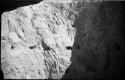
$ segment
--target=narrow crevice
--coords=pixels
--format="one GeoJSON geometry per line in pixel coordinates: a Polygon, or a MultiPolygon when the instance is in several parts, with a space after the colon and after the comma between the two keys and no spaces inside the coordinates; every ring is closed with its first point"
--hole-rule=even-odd
{"type": "Polygon", "coordinates": [[[35,45],[36,46],[31,46],[28,48],[33,49],[37,46],[35,45]]]}
{"type": "Polygon", "coordinates": [[[68,50],[72,50],[72,47],[71,46],[67,46],[66,49],[68,50]]]}
{"type": "Polygon", "coordinates": [[[45,51],[49,51],[50,49],[51,48],[47,46],[44,41],[42,41],[42,45],[45,51]]]}

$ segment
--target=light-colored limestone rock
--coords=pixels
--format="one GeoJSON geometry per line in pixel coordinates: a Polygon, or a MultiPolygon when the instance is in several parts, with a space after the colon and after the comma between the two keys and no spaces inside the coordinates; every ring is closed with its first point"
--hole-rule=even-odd
{"type": "Polygon", "coordinates": [[[60,79],[65,74],[65,70],[70,66],[71,62],[70,60],[71,56],[71,49],[66,48],[68,47],[72,47],[74,42],[74,39],[76,32],[75,28],[72,26],[73,24],[75,13],[72,14],[72,18],[70,12],[74,12],[70,5],[73,2],[70,0],[68,0],[68,3],[64,2],[58,1],[53,2],[52,0],[46,0],[36,4],[18,8],[14,10],[8,12],[4,12],[1,16],[2,25],[1,32],[1,67],[4,74],[4,78],[7,79],[56,79],[60,79]],[[70,19],[67,17],[71,17],[70,19]]]}

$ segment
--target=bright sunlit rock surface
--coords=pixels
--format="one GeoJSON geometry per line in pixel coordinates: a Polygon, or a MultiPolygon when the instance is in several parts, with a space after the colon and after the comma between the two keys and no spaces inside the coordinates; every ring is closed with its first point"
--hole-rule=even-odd
{"type": "Polygon", "coordinates": [[[77,11],[73,11],[74,7],[71,5],[72,1],[70,0],[65,1],[49,0],[45,0],[35,5],[30,5],[22,7],[20,7],[14,10],[5,12],[1,15],[1,64],[1,68],[4,74],[4,78],[7,79],[61,79],[64,74],[65,74],[65,70],[70,66],[71,62],[70,60],[71,56],[71,50],[73,45],[76,32],[76,30],[73,26],[73,23],[75,19],[75,15],[77,14],[77,11]]]}

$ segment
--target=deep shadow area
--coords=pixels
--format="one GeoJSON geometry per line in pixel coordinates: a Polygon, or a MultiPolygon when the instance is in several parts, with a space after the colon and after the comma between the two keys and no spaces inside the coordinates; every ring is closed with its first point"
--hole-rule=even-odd
{"type": "Polygon", "coordinates": [[[43,0],[0,0],[0,14],[1,14],[6,11],[10,11],[16,9],[16,8],[25,6],[30,5],[36,4],[42,1],[43,0]]]}
{"type": "Polygon", "coordinates": [[[124,8],[125,2],[111,1],[105,1],[100,4],[101,3],[95,3],[90,5],[85,3],[85,8],[79,15],[74,25],[77,31],[75,42],[72,51],[72,57],[71,59],[72,63],[68,70],[67,68],[65,75],[62,79],[106,79],[120,79],[124,78],[124,60],[125,54],[124,56],[125,50],[125,39],[124,30],[125,32],[124,23],[124,8]]]}
{"type": "Polygon", "coordinates": [[[0,67],[0,79],[4,79],[4,78],[3,72],[0,67]]]}

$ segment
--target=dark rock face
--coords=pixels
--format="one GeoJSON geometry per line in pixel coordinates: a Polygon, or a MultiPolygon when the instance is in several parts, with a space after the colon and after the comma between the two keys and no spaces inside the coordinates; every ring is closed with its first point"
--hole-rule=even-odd
{"type": "Polygon", "coordinates": [[[123,77],[123,73],[124,55],[125,44],[124,29],[124,2],[111,2],[105,1],[101,3],[86,3],[84,4],[85,8],[79,15],[74,26],[76,27],[77,33],[77,34],[73,48],[72,57],[71,59],[72,63],[72,64],[66,72],[65,76],[62,78],[67,79],[117,79],[123,77]]]}

